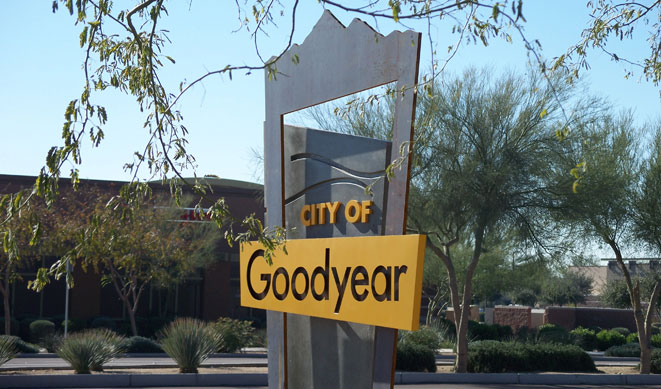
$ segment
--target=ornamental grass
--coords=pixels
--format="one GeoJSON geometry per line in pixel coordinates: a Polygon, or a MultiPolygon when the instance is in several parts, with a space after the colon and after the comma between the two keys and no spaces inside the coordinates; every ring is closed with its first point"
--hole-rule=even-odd
{"type": "Polygon", "coordinates": [[[14,341],[8,337],[0,338],[0,366],[15,357],[18,352],[17,348],[14,341]]]}
{"type": "Polygon", "coordinates": [[[98,328],[73,334],[63,340],[57,350],[58,355],[70,364],[76,374],[88,374],[92,371],[103,371],[103,365],[111,360],[123,351],[121,344],[124,338],[107,329],[98,328]]]}
{"type": "Polygon", "coordinates": [[[180,318],[171,323],[163,329],[160,335],[162,348],[177,364],[181,373],[197,373],[200,365],[214,352],[218,349],[221,343],[222,336],[207,323],[191,318],[180,318]]]}

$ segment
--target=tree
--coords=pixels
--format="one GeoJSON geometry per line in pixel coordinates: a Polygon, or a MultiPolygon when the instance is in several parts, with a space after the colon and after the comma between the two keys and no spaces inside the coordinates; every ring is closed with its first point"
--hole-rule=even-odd
{"type": "Polygon", "coordinates": [[[575,306],[586,301],[586,296],[590,294],[592,287],[592,279],[584,274],[568,271],[563,272],[565,273],[547,278],[542,285],[540,300],[550,305],[557,305],[562,306],[568,304],[575,306]]]}
{"type": "Polygon", "coordinates": [[[635,246],[634,224],[636,207],[636,193],[640,184],[640,149],[638,141],[640,131],[633,126],[631,114],[623,114],[617,117],[612,115],[604,115],[597,120],[586,123],[568,138],[557,144],[561,149],[553,160],[553,167],[549,170],[555,173],[556,197],[555,212],[563,223],[569,223],[579,227],[586,238],[605,245],[611,249],[623,275],[633,309],[641,350],[640,374],[649,374],[651,350],[649,339],[651,337],[653,309],[661,289],[661,284],[655,285],[649,299],[650,304],[645,313],[643,309],[640,283],[633,279],[623,260],[623,245],[635,246]]]}
{"type": "MultiPolygon", "coordinates": [[[[632,309],[631,299],[627,287],[626,281],[622,278],[622,279],[611,280],[604,285],[600,299],[603,304],[609,307],[625,309],[632,309]]],[[[636,285],[640,285],[640,292],[641,296],[651,296],[655,285],[657,281],[658,275],[653,273],[649,273],[641,277],[633,277],[632,281],[636,285]]],[[[655,308],[658,311],[661,301],[658,300],[655,308]]]]}
{"type": "Polygon", "coordinates": [[[135,316],[143,292],[151,282],[165,287],[179,282],[194,271],[207,264],[213,259],[213,252],[220,234],[212,225],[199,223],[183,223],[177,221],[177,209],[173,204],[157,206],[158,202],[145,198],[142,205],[129,213],[124,212],[128,209],[127,204],[113,197],[110,208],[101,203],[96,204],[90,222],[77,231],[78,242],[74,254],[80,259],[84,269],[92,268],[102,276],[102,284],[112,286],[117,293],[128,314],[133,335],[138,336],[135,316]]]}
{"type": "MultiPolygon", "coordinates": [[[[428,251],[434,254],[430,262],[442,262],[449,283],[450,303],[455,313],[457,347],[456,372],[466,372],[468,309],[474,293],[473,282],[481,259],[494,255],[494,262],[503,258],[498,253],[504,241],[540,243],[539,230],[546,193],[542,178],[546,167],[544,157],[549,142],[556,142],[550,124],[558,113],[552,90],[546,86],[537,72],[532,71],[525,77],[509,74],[496,78],[486,70],[480,71],[472,69],[457,77],[443,79],[443,87],[436,86],[429,90],[432,94],[422,94],[418,103],[416,122],[417,135],[415,141],[407,229],[411,232],[426,234],[428,251]]],[[[344,112],[344,116],[330,116],[318,110],[313,114],[323,128],[366,136],[389,137],[390,121],[379,116],[391,117],[392,108],[387,104],[365,106],[364,110],[344,112]]],[[[568,97],[570,90],[560,83],[554,91],[568,97]]]]}

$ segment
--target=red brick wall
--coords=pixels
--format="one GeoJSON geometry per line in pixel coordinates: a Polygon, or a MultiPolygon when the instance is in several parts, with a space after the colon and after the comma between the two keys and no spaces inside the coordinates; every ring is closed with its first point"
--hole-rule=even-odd
{"type": "Polygon", "coordinates": [[[515,333],[521,327],[525,326],[529,328],[531,327],[531,307],[507,306],[496,306],[494,309],[494,317],[493,319],[495,324],[510,326],[515,333]]]}
{"type": "Polygon", "coordinates": [[[624,327],[632,331],[636,331],[635,322],[632,310],[628,309],[598,308],[588,308],[582,307],[578,308],[568,307],[547,307],[545,312],[544,323],[556,324],[561,326],[568,330],[571,330],[579,326],[586,327],[600,327],[606,329],[617,327],[624,327]]]}

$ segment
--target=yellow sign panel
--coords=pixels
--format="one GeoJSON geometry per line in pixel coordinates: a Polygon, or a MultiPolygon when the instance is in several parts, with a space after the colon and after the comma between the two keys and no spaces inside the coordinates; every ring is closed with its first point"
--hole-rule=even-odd
{"type": "Polygon", "coordinates": [[[290,240],[286,242],[287,255],[281,249],[275,253],[272,265],[268,265],[263,257],[265,248],[256,242],[242,244],[240,259],[241,305],[244,306],[408,330],[417,330],[419,321],[425,241],[425,235],[400,235],[290,240]]]}

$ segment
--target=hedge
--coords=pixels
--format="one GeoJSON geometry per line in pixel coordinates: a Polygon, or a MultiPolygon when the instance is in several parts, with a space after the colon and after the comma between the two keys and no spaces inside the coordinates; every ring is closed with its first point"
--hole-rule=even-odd
{"type": "Polygon", "coordinates": [[[577,328],[571,331],[570,332],[571,339],[573,344],[587,351],[594,351],[597,347],[597,338],[596,334],[593,330],[581,327],[577,327],[577,328]]]}
{"type": "Polygon", "coordinates": [[[396,370],[405,371],[421,371],[436,372],[436,362],[434,353],[430,348],[420,344],[404,342],[399,342],[397,347],[396,360],[396,370]]]}
{"type": "Polygon", "coordinates": [[[485,341],[474,342],[469,346],[468,371],[475,373],[529,372],[534,371],[575,372],[592,372],[596,371],[594,363],[589,355],[577,346],[571,345],[549,344],[530,344],[511,342],[485,341]]]}

